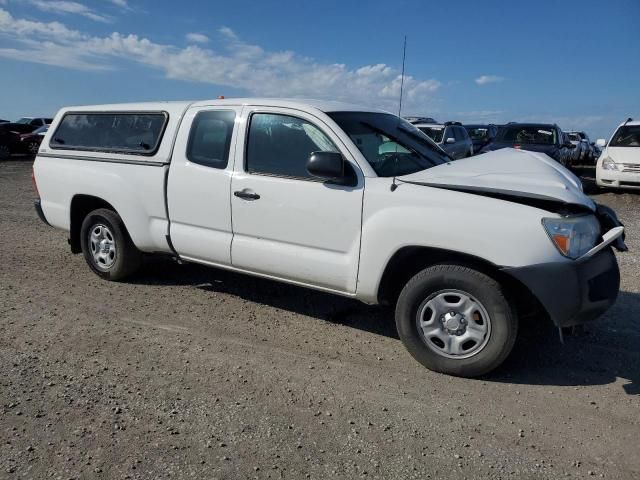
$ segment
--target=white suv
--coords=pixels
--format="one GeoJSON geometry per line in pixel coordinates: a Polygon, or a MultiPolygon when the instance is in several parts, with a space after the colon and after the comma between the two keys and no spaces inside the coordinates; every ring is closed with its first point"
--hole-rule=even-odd
{"type": "Polygon", "coordinates": [[[608,144],[602,139],[597,140],[597,145],[604,148],[597,162],[596,171],[596,182],[599,187],[614,188],[625,188],[640,189],[640,122],[629,119],[616,129],[608,144]]]}

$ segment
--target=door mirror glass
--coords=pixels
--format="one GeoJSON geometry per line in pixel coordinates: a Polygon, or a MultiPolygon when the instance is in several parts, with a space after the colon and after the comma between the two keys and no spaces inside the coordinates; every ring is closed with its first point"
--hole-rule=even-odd
{"type": "Polygon", "coordinates": [[[306,168],[309,174],[315,177],[320,178],[325,180],[338,181],[343,179],[345,175],[345,162],[343,157],[339,152],[321,151],[311,152],[306,168]]]}
{"type": "Polygon", "coordinates": [[[597,139],[595,143],[595,145],[601,148],[605,147],[606,145],[606,140],[604,139],[597,139]]]}
{"type": "Polygon", "coordinates": [[[455,142],[455,138],[451,137],[448,137],[445,142],[447,144],[454,144],[455,142]]]}

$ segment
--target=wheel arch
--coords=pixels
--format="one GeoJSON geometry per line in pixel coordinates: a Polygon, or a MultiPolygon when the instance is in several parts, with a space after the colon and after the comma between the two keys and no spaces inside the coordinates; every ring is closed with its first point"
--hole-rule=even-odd
{"type": "Polygon", "coordinates": [[[107,201],[97,196],[82,194],[77,194],[71,199],[70,212],[70,220],[69,243],[71,248],[71,252],[75,254],[82,252],[80,235],[82,224],[85,218],[90,212],[100,208],[105,208],[110,210],[119,215],[116,209],[107,201]]]}
{"type": "Polygon", "coordinates": [[[519,315],[542,313],[546,315],[546,311],[531,291],[520,281],[504,272],[499,266],[485,259],[469,254],[452,250],[422,246],[405,246],[396,251],[389,260],[382,275],[378,288],[377,297],[379,303],[389,305],[395,304],[403,288],[410,279],[420,271],[433,265],[444,263],[472,268],[493,278],[504,288],[507,295],[513,303],[519,315]]]}

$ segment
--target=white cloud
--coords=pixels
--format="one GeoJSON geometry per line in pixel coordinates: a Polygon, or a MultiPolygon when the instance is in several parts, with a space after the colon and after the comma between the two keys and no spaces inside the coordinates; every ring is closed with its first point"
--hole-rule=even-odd
{"type": "Polygon", "coordinates": [[[197,33],[189,33],[185,35],[186,40],[193,43],[208,43],[210,38],[203,34],[197,33]]]}
{"type": "Polygon", "coordinates": [[[115,5],[123,8],[127,8],[129,7],[127,1],[128,0],[108,0],[115,5]]]}
{"type": "Polygon", "coordinates": [[[106,22],[111,20],[107,17],[97,13],[85,5],[77,2],[64,0],[29,0],[30,4],[43,11],[60,14],[73,14],[80,15],[95,21],[106,22]]]}
{"type": "Polygon", "coordinates": [[[479,85],[484,85],[492,83],[496,83],[504,81],[504,78],[500,76],[494,75],[481,75],[481,76],[475,79],[475,83],[479,85]]]}
{"type": "MultiPolygon", "coordinates": [[[[46,23],[14,18],[7,10],[0,9],[0,34],[12,40],[17,45],[0,49],[0,56],[26,61],[51,64],[82,70],[110,69],[116,66],[115,60],[124,60],[138,63],[163,72],[167,78],[185,81],[205,83],[242,90],[251,95],[324,98],[382,107],[393,111],[397,109],[401,78],[398,69],[382,64],[363,66],[352,70],[343,64],[323,64],[289,51],[269,52],[259,46],[246,43],[227,27],[219,30],[220,39],[217,51],[193,44],[181,49],[174,45],[160,44],[134,34],[124,35],[116,32],[104,37],[91,36],[56,22],[46,23]]],[[[406,74],[404,81],[404,104],[408,110],[426,110],[432,96],[440,87],[440,82],[434,79],[421,80],[406,74]]]]}

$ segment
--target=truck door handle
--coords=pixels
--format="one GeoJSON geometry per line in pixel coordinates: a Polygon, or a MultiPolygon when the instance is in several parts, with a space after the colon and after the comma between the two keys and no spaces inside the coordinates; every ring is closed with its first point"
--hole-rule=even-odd
{"type": "Polygon", "coordinates": [[[256,200],[260,198],[260,195],[256,193],[250,191],[244,190],[240,190],[242,191],[236,191],[234,192],[234,196],[247,200],[256,200]]]}

